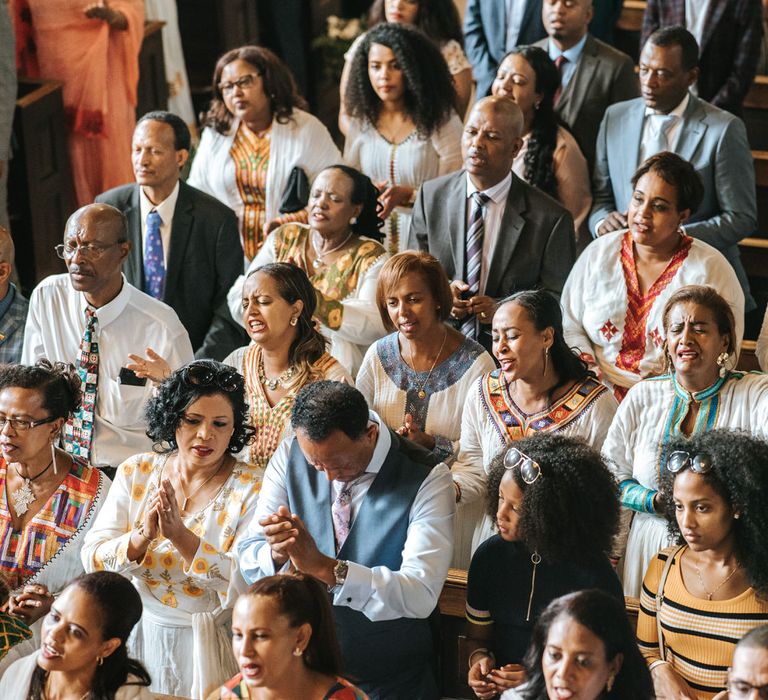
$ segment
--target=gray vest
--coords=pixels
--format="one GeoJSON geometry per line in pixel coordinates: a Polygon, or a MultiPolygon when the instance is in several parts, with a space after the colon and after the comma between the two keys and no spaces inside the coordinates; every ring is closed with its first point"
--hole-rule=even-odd
{"type": "MultiPolygon", "coordinates": [[[[347,539],[337,555],[335,548],[334,531],[330,507],[332,499],[330,484],[326,477],[307,462],[295,440],[291,448],[286,473],[289,509],[301,517],[321,552],[327,556],[354,562],[370,568],[382,565],[396,572],[402,564],[402,552],[406,539],[411,507],[419,489],[431,470],[434,462],[425,465],[424,452],[413,451],[415,446],[391,432],[392,446],[379,472],[373,481],[357,513],[347,539]]],[[[439,697],[433,671],[435,651],[429,620],[404,618],[373,622],[362,613],[345,606],[334,605],[333,610],[344,663],[343,672],[374,700],[393,699],[433,700],[439,697]]]]}

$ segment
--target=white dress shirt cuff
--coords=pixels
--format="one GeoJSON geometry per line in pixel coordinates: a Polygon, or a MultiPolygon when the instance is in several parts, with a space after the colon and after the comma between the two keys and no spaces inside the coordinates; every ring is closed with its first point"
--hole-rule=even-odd
{"type": "Polygon", "coordinates": [[[333,605],[345,606],[358,611],[363,611],[371,597],[373,589],[373,573],[371,569],[360,564],[349,561],[347,576],[343,585],[335,589],[333,605]]]}

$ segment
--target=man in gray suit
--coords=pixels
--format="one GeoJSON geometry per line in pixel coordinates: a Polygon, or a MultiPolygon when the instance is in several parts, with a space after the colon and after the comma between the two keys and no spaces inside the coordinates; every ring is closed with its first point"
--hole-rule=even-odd
{"type": "Polygon", "coordinates": [[[745,292],[745,312],[755,308],[737,245],[739,240],[750,235],[757,228],[757,215],[754,167],[745,127],[740,119],[707,103],[688,91],[698,78],[698,46],[693,36],[682,27],[660,29],[650,36],[643,49],[640,59],[640,77],[642,97],[608,107],[598,136],[594,177],[594,202],[589,224],[591,232],[601,235],[627,226],[626,213],[632,193],[631,178],[639,164],[660,151],[671,151],[691,162],[701,177],[705,192],[702,203],[684,226],[685,232],[717,248],[731,263],[745,292]]]}
{"type": "Polygon", "coordinates": [[[526,183],[511,172],[512,163],[522,144],[523,117],[519,107],[508,98],[486,97],[474,106],[467,120],[462,137],[463,170],[425,182],[420,189],[414,206],[407,247],[428,251],[440,261],[449,277],[454,297],[452,316],[462,322],[462,331],[490,346],[490,326],[497,301],[515,291],[537,288],[546,289],[558,297],[575,259],[575,237],[572,217],[557,201],[526,183]],[[478,243],[476,232],[482,228],[478,243]]]}
{"type": "Polygon", "coordinates": [[[543,24],[549,36],[535,44],[546,50],[559,69],[561,76],[561,90],[556,105],[557,113],[570,128],[587,160],[592,173],[595,160],[595,146],[600,122],[608,106],[614,103],[638,97],[639,91],[633,63],[630,57],[592,36],[587,30],[593,17],[593,0],[544,0],[542,10],[543,24]]]}
{"type": "Polygon", "coordinates": [[[0,0],[0,226],[8,227],[7,198],[7,187],[8,163],[10,156],[10,139],[16,99],[17,89],[15,54],[15,39],[7,0],[0,0]]]}

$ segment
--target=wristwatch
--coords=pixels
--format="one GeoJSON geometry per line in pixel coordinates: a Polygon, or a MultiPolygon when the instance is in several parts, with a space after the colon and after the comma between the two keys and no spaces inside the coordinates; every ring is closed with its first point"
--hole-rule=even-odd
{"type": "Polygon", "coordinates": [[[329,592],[333,592],[336,588],[342,586],[346,580],[348,572],[348,561],[342,560],[337,560],[333,570],[335,580],[335,584],[329,587],[329,592]]]}

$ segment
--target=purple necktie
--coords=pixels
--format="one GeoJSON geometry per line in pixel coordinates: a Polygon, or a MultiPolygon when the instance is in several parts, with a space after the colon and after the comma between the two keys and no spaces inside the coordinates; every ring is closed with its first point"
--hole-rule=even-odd
{"type": "Polygon", "coordinates": [[[558,70],[560,78],[560,82],[554,95],[554,104],[557,105],[562,94],[563,88],[563,65],[570,60],[562,54],[555,59],[555,64],[558,70]]]}
{"type": "Polygon", "coordinates": [[[165,268],[163,245],[160,230],[162,219],[156,210],[153,210],[147,215],[145,233],[144,258],[144,291],[153,297],[162,300],[164,293],[165,277],[166,273],[165,268]]]}
{"type": "Polygon", "coordinates": [[[345,482],[341,490],[333,502],[331,507],[336,543],[336,552],[339,552],[348,536],[351,527],[352,513],[351,505],[352,503],[352,482],[345,482]]]}

